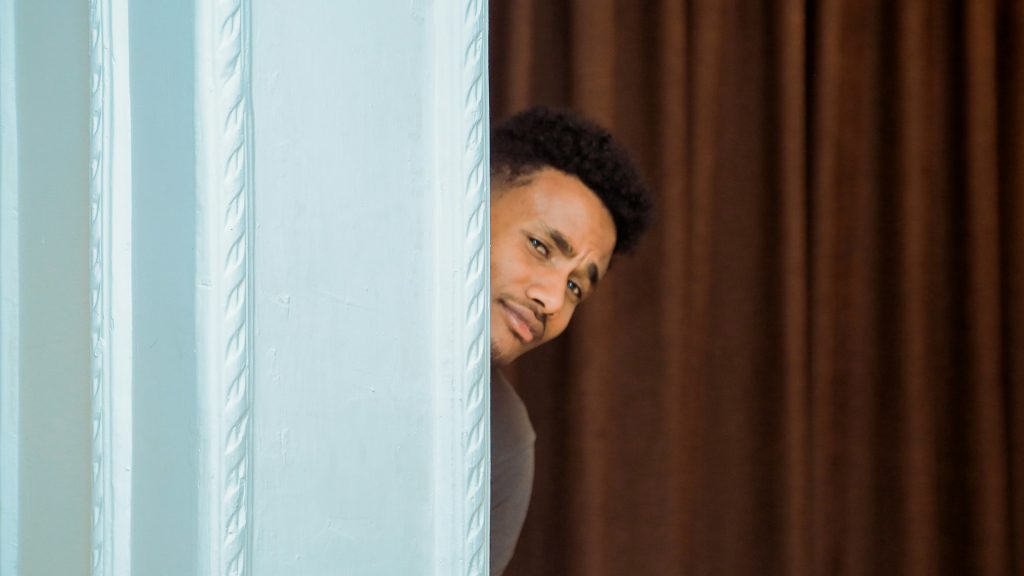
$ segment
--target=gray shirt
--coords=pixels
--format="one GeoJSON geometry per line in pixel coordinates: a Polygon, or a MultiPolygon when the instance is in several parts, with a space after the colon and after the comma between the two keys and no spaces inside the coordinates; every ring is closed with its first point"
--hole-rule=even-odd
{"type": "Polygon", "coordinates": [[[532,490],[534,470],[534,452],[535,434],[525,406],[512,387],[496,370],[491,371],[491,489],[490,576],[499,576],[504,571],[511,559],[524,522],[532,490]]]}

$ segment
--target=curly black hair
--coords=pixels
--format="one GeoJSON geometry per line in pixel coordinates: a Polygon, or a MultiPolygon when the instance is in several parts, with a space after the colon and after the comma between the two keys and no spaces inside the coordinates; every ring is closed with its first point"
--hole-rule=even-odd
{"type": "Polygon", "coordinates": [[[536,107],[516,114],[494,125],[491,137],[491,176],[501,184],[516,186],[526,183],[531,175],[544,168],[550,167],[576,177],[599,197],[611,214],[616,228],[615,254],[631,250],[648,224],[652,207],[651,194],[625,150],[612,137],[609,132],[589,119],[570,111],[536,107]]]}

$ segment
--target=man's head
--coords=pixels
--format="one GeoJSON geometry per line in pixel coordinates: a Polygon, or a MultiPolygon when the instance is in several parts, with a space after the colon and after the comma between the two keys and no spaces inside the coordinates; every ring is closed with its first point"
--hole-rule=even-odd
{"type": "Polygon", "coordinates": [[[568,325],[577,306],[587,299],[607,272],[613,255],[631,249],[646,226],[651,207],[648,192],[627,154],[604,129],[575,114],[536,107],[516,115],[496,125],[491,137],[491,328],[492,362],[504,366],[524,353],[560,335],[568,325]]]}

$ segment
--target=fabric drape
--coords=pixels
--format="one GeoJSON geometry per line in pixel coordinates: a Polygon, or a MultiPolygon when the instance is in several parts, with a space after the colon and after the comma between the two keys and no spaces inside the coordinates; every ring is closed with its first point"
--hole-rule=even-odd
{"type": "Polygon", "coordinates": [[[612,271],[560,339],[518,361],[513,375],[538,433],[534,498],[509,576],[698,575],[1024,575],[1024,1],[835,0],[762,2],[730,0],[491,0],[491,114],[497,119],[532,103],[575,108],[609,127],[634,155],[656,193],[657,219],[634,255],[616,258],[612,271]]]}

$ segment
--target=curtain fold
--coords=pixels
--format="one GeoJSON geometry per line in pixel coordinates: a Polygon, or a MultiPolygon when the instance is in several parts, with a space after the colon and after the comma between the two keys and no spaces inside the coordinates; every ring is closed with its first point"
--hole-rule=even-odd
{"type": "Polygon", "coordinates": [[[509,575],[725,574],[846,575],[1024,575],[1024,1],[996,0],[944,3],[921,0],[783,0],[767,3],[733,0],[490,0],[492,112],[497,119],[532,104],[572,107],[608,126],[633,154],[656,193],[656,221],[634,255],[616,258],[613,271],[560,339],[518,361],[512,374],[538,432],[534,498],[509,575]]]}

